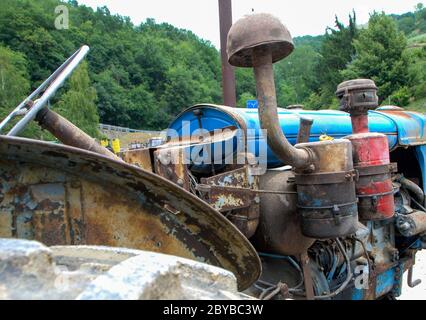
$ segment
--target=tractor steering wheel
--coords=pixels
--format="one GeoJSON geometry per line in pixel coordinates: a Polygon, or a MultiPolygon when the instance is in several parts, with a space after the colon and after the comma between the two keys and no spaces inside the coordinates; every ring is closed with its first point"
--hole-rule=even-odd
{"type": "Polygon", "coordinates": [[[83,46],[68,59],[43,83],[29,96],[10,113],[0,124],[0,133],[10,121],[17,116],[24,115],[24,116],[7,134],[7,136],[16,136],[34,119],[39,111],[44,108],[44,107],[51,97],[53,97],[56,92],[73,72],[85,57],[90,50],[88,46],[83,46]],[[44,93],[36,100],[35,100],[42,91],[44,93]]]}

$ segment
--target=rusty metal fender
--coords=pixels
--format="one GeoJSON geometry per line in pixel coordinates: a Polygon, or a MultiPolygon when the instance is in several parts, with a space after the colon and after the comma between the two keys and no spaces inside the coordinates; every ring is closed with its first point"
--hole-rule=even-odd
{"type": "Polygon", "coordinates": [[[261,272],[260,260],[255,250],[246,238],[222,215],[200,199],[169,181],[157,175],[132,165],[117,161],[95,153],[72,147],[21,138],[0,136],[0,237],[10,237],[40,240],[48,245],[103,245],[148,250],[184,257],[221,267],[231,271],[236,275],[240,290],[244,290],[257,280],[261,272]]]}

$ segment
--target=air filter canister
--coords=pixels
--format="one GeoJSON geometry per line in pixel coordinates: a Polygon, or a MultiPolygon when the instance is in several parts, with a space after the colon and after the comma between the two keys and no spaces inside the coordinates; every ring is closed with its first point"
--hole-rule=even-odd
{"type": "Polygon", "coordinates": [[[313,170],[310,171],[296,172],[296,180],[298,196],[298,211],[301,216],[302,226],[302,232],[305,236],[318,239],[327,239],[347,236],[356,232],[358,220],[357,199],[355,189],[355,172],[353,167],[352,146],[349,140],[343,139],[339,140],[299,144],[295,147],[300,148],[304,148],[310,150],[315,156],[316,161],[313,170]]]}

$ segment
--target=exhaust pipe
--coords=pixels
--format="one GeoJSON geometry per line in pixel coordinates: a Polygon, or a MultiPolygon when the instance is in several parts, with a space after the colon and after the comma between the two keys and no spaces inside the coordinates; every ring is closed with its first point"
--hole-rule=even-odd
{"type": "Polygon", "coordinates": [[[277,102],[273,68],[273,63],[285,58],[294,50],[294,46],[292,38],[287,28],[275,17],[269,14],[254,14],[245,17],[236,22],[231,28],[228,37],[228,44],[227,51],[230,64],[237,67],[253,67],[256,83],[257,96],[259,101],[259,116],[261,128],[267,130],[267,137],[268,145],[279,159],[284,163],[292,166],[298,169],[305,169],[313,165],[315,158],[314,154],[305,148],[296,148],[290,144],[282,131],[279,121],[277,107],[277,102]]]}
{"type": "Polygon", "coordinates": [[[95,139],[91,137],[69,121],[55,112],[47,108],[43,108],[37,115],[35,119],[42,128],[47,130],[54,136],[64,144],[97,153],[108,157],[117,161],[123,162],[123,160],[110,151],[99,144],[95,139]]]}

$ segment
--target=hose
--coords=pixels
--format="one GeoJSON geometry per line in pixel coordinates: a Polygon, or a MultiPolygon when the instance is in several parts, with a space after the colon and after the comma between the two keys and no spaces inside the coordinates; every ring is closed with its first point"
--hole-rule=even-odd
{"type": "MultiPolygon", "coordinates": [[[[258,252],[259,256],[267,257],[275,259],[281,259],[288,260],[298,271],[300,275],[300,282],[293,288],[289,288],[289,292],[294,291],[303,286],[304,280],[303,272],[301,268],[297,262],[292,258],[288,256],[277,255],[275,254],[270,254],[258,252]]],[[[270,285],[266,282],[261,280],[257,281],[261,283],[263,282],[266,285],[270,285]]],[[[276,286],[274,285],[273,285],[274,287],[276,286]]]]}
{"type": "MultiPolygon", "coordinates": [[[[325,295],[318,296],[314,296],[314,299],[320,300],[324,300],[332,298],[336,296],[341,293],[345,289],[352,279],[352,275],[353,276],[349,258],[340,240],[336,238],[335,240],[339,250],[343,256],[344,256],[347,268],[347,276],[343,284],[335,291],[329,294],[325,295]]],[[[282,287],[282,283],[278,283],[278,284],[267,289],[263,291],[260,297],[265,300],[268,298],[270,299],[281,291],[282,287]],[[272,290],[272,291],[269,295],[268,293],[272,290]]],[[[295,288],[289,289],[289,292],[298,295],[303,296],[302,290],[296,288],[300,287],[298,286],[295,288]]],[[[288,258],[292,260],[290,257],[283,256],[279,256],[259,253],[259,255],[267,256],[272,257],[288,258]]],[[[263,281],[259,283],[268,284],[263,281]]]]}
{"type": "Polygon", "coordinates": [[[421,210],[425,212],[426,212],[426,208],[416,201],[415,199],[411,198],[411,199],[419,208],[421,210]]]}
{"type": "Polygon", "coordinates": [[[421,188],[415,183],[412,181],[402,176],[398,179],[398,180],[405,189],[412,192],[420,203],[425,204],[425,194],[421,188]]]}
{"type": "Polygon", "coordinates": [[[352,279],[353,274],[351,269],[350,260],[342,244],[339,239],[336,238],[335,240],[340,251],[344,257],[347,265],[347,277],[345,281],[337,290],[332,293],[326,295],[318,296],[314,296],[314,299],[323,300],[332,298],[336,296],[342,292],[347,286],[352,279]]]}
{"type": "MultiPolygon", "coordinates": [[[[259,297],[260,300],[269,300],[281,292],[286,285],[280,282],[276,285],[270,283],[263,280],[259,280],[256,282],[269,288],[261,288],[259,285],[255,284],[255,287],[261,291],[263,291],[259,297]]],[[[302,291],[299,288],[303,286],[304,282],[304,278],[302,270],[296,261],[292,258],[288,256],[277,255],[273,254],[262,253],[258,252],[259,256],[268,257],[274,259],[281,259],[288,260],[299,272],[301,278],[299,283],[293,288],[288,288],[288,293],[298,293],[302,291]]]]}
{"type": "Polygon", "coordinates": [[[261,300],[270,300],[283,290],[286,286],[286,285],[280,282],[279,282],[275,288],[270,294],[266,295],[266,289],[259,298],[261,300]]]}

